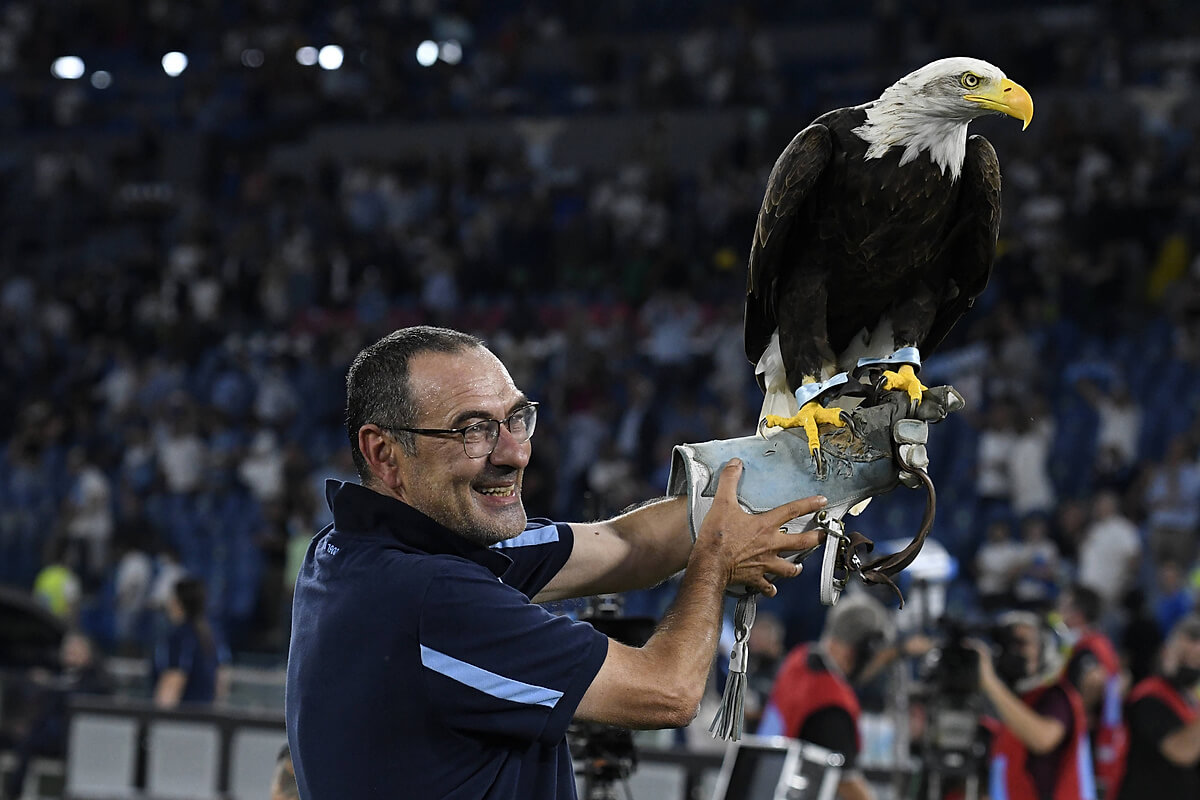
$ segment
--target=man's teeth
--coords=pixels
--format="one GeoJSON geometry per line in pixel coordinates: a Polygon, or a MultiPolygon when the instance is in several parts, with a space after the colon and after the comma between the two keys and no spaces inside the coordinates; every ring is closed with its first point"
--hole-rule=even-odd
{"type": "Polygon", "coordinates": [[[484,494],[498,496],[509,496],[513,494],[514,490],[514,486],[510,486],[506,487],[499,487],[485,488],[478,490],[484,494]]]}

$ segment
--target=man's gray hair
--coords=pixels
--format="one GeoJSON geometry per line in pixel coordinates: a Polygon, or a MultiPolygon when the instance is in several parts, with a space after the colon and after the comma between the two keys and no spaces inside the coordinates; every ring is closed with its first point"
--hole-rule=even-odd
{"type": "MultiPolygon", "coordinates": [[[[428,326],[416,326],[396,330],[363,349],[352,362],[346,377],[346,429],[355,466],[361,480],[365,482],[371,478],[370,470],[358,444],[358,433],[363,425],[372,424],[388,430],[414,426],[419,411],[409,384],[409,364],[413,356],[426,352],[455,353],[475,348],[486,348],[485,343],[477,337],[451,329],[428,326]]],[[[408,454],[413,455],[416,449],[415,435],[398,431],[397,439],[408,454]]]]}

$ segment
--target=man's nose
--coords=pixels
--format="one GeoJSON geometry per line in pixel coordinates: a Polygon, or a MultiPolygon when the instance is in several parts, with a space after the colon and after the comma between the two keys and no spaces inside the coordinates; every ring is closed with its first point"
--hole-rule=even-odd
{"type": "Polygon", "coordinates": [[[499,433],[495,448],[490,456],[490,460],[493,464],[523,468],[527,465],[531,452],[530,439],[519,442],[503,423],[499,428],[499,433]]]}

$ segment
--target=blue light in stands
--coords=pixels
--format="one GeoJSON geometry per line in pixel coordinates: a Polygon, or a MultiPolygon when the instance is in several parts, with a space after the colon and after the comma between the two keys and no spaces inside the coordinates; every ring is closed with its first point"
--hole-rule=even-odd
{"type": "Polygon", "coordinates": [[[312,46],[304,46],[297,50],[295,56],[297,62],[304,66],[313,66],[317,64],[318,60],[318,49],[312,46]]]}
{"type": "Polygon", "coordinates": [[[98,89],[106,89],[110,87],[112,83],[112,77],[110,73],[104,70],[98,70],[92,74],[90,79],[92,86],[98,89]]]}

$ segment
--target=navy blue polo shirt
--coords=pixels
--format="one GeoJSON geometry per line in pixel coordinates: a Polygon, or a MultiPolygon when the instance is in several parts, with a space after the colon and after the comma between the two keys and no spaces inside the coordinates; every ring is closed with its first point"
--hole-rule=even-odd
{"type": "Polygon", "coordinates": [[[531,519],[522,534],[490,549],[468,542],[404,503],[352,483],[329,481],[326,492],[335,521],[312,540],[296,583],[286,691],[287,730],[300,793],[305,800],[557,800],[576,797],[573,767],[565,735],[575,709],[607,656],[607,638],[588,625],[551,613],[529,601],[566,563],[574,542],[569,525],[531,519]]]}
{"type": "Polygon", "coordinates": [[[169,670],[179,670],[185,673],[186,679],[180,704],[199,704],[212,703],[215,697],[218,670],[222,661],[228,661],[215,641],[207,647],[203,644],[199,633],[193,625],[185,622],[172,628],[167,637],[156,646],[152,662],[152,686],[156,686],[162,673],[169,670]]]}

